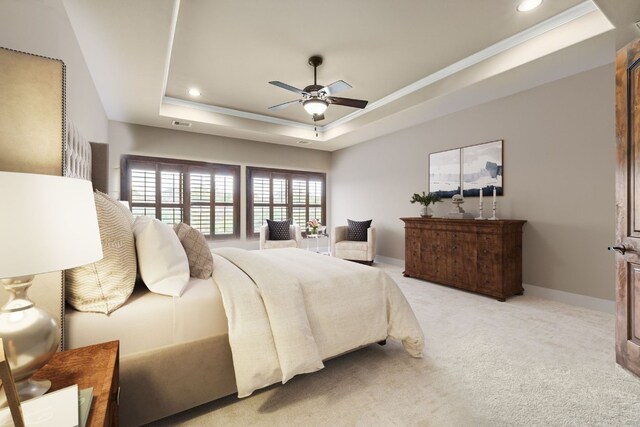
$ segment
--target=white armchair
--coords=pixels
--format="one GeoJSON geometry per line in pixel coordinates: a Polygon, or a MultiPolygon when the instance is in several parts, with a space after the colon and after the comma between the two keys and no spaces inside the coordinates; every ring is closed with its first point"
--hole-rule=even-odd
{"type": "Polygon", "coordinates": [[[346,241],[348,226],[336,226],[331,236],[331,256],[348,260],[368,263],[370,266],[373,262],[376,254],[376,231],[374,227],[367,228],[367,241],[346,241]]]}
{"type": "Polygon", "coordinates": [[[268,249],[279,248],[292,247],[297,248],[301,247],[302,240],[302,236],[300,227],[296,225],[290,225],[290,235],[292,238],[288,240],[269,240],[269,229],[267,224],[264,224],[260,230],[260,249],[268,249]]]}

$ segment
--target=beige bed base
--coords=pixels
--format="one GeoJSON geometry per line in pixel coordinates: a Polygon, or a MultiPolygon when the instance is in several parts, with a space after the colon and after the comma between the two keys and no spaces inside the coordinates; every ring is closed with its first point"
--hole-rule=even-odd
{"type": "Polygon", "coordinates": [[[125,356],[120,359],[120,422],[122,426],[137,426],[157,420],[231,394],[237,391],[230,347],[227,334],[190,342],[162,347],[125,356]]]}

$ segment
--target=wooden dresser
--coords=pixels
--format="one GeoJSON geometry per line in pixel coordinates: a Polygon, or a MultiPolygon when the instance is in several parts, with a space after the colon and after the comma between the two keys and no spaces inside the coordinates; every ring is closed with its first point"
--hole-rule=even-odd
{"type": "Polygon", "coordinates": [[[522,294],[522,228],[526,220],[475,220],[415,217],[417,218],[401,218],[405,223],[405,276],[417,278],[452,286],[494,297],[501,301],[512,295],[522,294]]]}

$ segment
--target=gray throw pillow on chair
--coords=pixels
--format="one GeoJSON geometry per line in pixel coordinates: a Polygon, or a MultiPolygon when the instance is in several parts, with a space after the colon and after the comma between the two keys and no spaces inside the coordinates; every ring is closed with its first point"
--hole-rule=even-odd
{"type": "Polygon", "coordinates": [[[269,219],[266,219],[268,226],[269,235],[268,240],[291,240],[290,231],[290,220],[280,221],[273,221],[269,219]]]}
{"type": "Polygon", "coordinates": [[[371,227],[372,220],[362,221],[355,221],[348,219],[347,240],[350,241],[367,241],[367,229],[371,227]]]}

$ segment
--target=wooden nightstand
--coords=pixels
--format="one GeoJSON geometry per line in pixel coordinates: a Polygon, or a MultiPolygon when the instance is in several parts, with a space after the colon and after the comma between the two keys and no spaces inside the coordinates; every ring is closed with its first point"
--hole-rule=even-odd
{"type": "Polygon", "coordinates": [[[118,411],[119,371],[119,341],[113,341],[56,353],[50,361],[34,375],[33,379],[47,379],[52,382],[51,392],[75,384],[81,389],[93,387],[93,399],[88,419],[87,426],[118,426],[119,422],[118,411]]]}

